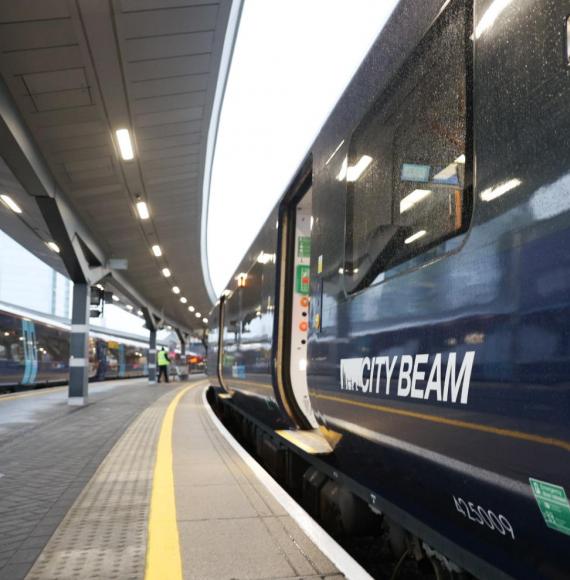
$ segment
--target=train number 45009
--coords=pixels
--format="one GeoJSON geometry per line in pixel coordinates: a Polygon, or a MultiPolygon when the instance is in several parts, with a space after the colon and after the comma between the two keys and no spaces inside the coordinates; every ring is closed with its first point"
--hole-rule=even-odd
{"type": "Polygon", "coordinates": [[[504,536],[509,535],[514,541],[515,535],[513,527],[507,518],[501,514],[496,514],[492,510],[484,508],[470,501],[466,501],[460,497],[452,496],[456,507],[457,511],[470,520],[497,532],[504,536]]]}

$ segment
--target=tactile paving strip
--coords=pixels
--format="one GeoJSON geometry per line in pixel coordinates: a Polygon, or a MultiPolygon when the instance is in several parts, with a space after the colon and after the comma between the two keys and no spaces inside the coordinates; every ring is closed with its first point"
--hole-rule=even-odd
{"type": "Polygon", "coordinates": [[[147,537],[147,524],[156,447],[164,412],[178,389],[166,394],[143,412],[131,425],[109,454],[64,519],[41,554],[28,575],[26,580],[71,580],[75,579],[136,580],[144,578],[147,537]]]}

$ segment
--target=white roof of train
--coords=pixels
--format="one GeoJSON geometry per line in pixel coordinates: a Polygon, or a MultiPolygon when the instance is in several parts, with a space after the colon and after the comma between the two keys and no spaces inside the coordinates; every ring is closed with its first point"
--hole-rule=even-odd
{"type": "MultiPolygon", "coordinates": [[[[70,320],[63,318],[49,315],[10,304],[0,301],[0,310],[40,323],[69,332],[70,330],[70,320]]],[[[90,327],[90,336],[110,341],[119,341],[125,344],[135,346],[142,348],[148,348],[148,343],[143,338],[117,332],[107,329],[99,329],[95,327],[90,327]]],[[[168,344],[157,341],[157,346],[167,348],[168,344]]],[[[178,348],[176,352],[180,352],[178,348]]]]}

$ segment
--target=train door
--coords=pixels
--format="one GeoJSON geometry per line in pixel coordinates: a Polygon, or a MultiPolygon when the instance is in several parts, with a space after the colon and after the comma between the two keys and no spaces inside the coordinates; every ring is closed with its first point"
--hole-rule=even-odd
{"type": "Polygon", "coordinates": [[[289,247],[289,280],[287,296],[288,324],[288,338],[286,342],[287,366],[290,384],[296,401],[310,427],[314,428],[318,426],[311,407],[308,390],[307,375],[307,341],[309,326],[309,302],[310,280],[312,213],[312,192],[310,188],[298,202],[292,213],[289,233],[291,240],[289,247]]]}
{"type": "MultiPolygon", "coordinates": [[[[226,296],[224,294],[220,299],[217,311],[218,320],[217,329],[218,334],[216,348],[217,348],[216,365],[216,372],[219,384],[225,391],[229,392],[229,391],[224,381],[223,374],[223,363],[224,341],[224,329],[225,319],[224,321],[226,296]]],[[[214,311],[213,316],[217,315],[214,311]]],[[[215,350],[212,347],[212,352],[215,350]]]]}
{"type": "Polygon", "coordinates": [[[96,355],[97,363],[96,380],[105,380],[107,373],[107,344],[104,340],[100,339],[96,339],[96,355]]]}
{"type": "Polygon", "coordinates": [[[126,375],[126,360],[125,345],[121,343],[118,346],[119,371],[119,377],[123,379],[126,375]]]}
{"type": "Polygon", "coordinates": [[[276,281],[277,293],[277,314],[275,318],[274,343],[275,374],[276,392],[281,406],[297,429],[288,431],[278,431],[281,435],[310,453],[330,453],[333,449],[320,430],[311,406],[307,378],[308,357],[307,348],[309,325],[309,299],[311,260],[312,204],[312,165],[309,159],[298,176],[296,185],[280,207],[279,216],[278,268],[276,281]]]}
{"type": "Polygon", "coordinates": [[[22,381],[22,385],[29,385],[34,383],[36,379],[38,367],[37,353],[35,331],[35,325],[31,320],[22,319],[22,332],[25,366],[22,381]]]}
{"type": "Polygon", "coordinates": [[[0,385],[7,386],[14,386],[19,383],[22,375],[23,363],[21,363],[23,348],[19,329],[20,325],[20,320],[11,314],[0,312],[0,385]]]}
{"type": "Polygon", "coordinates": [[[97,341],[94,337],[89,337],[88,341],[89,363],[89,380],[93,380],[97,378],[98,368],[97,345],[96,346],[97,341]]]}
{"type": "Polygon", "coordinates": [[[115,378],[119,376],[119,344],[115,341],[107,341],[107,360],[106,373],[105,378],[115,378]]]}

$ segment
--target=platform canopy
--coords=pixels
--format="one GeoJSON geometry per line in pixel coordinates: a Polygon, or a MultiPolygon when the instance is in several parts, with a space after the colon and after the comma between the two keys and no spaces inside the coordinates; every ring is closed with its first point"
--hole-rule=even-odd
{"type": "Polygon", "coordinates": [[[200,257],[203,178],[212,119],[218,115],[219,85],[225,82],[223,58],[233,43],[232,19],[237,7],[229,0],[19,0],[0,4],[0,111],[2,119],[0,130],[0,193],[8,193],[23,211],[15,215],[6,205],[0,206],[0,228],[58,270],[75,278],[74,266],[94,272],[101,284],[137,307],[147,307],[157,319],[190,331],[202,330],[211,302],[204,281],[200,257]],[[115,131],[127,128],[132,140],[134,159],[123,160],[115,131]],[[150,215],[145,221],[138,215],[136,203],[146,202],[150,215]],[[61,248],[59,255],[46,246],[52,240],[61,248]],[[153,255],[152,246],[160,246],[161,256],[153,255]],[[161,272],[165,267],[172,273],[167,279],[161,272]]]}

